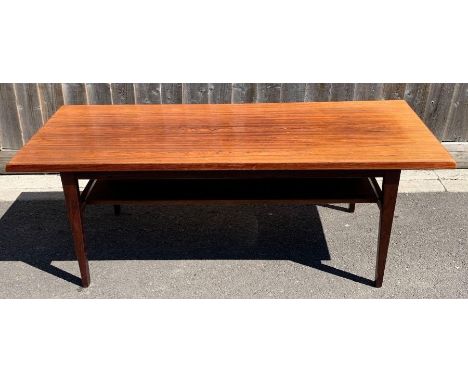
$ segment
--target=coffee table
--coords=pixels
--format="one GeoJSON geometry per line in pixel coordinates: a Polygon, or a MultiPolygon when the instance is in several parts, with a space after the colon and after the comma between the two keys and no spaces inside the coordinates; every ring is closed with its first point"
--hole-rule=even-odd
{"type": "Polygon", "coordinates": [[[258,104],[104,105],[79,105],[61,107],[5,167],[8,172],[60,172],[83,288],[90,285],[90,277],[83,226],[85,206],[95,204],[112,204],[117,215],[120,211],[120,205],[130,203],[253,203],[349,203],[349,212],[354,211],[355,203],[376,203],[380,209],[379,230],[375,282],[376,287],[382,286],[401,169],[420,169],[455,168],[457,164],[405,101],[354,101],[338,102],[258,104]],[[79,179],[90,180],[81,193],[78,184],[79,179]],[[383,178],[381,188],[376,178],[383,178]]]}

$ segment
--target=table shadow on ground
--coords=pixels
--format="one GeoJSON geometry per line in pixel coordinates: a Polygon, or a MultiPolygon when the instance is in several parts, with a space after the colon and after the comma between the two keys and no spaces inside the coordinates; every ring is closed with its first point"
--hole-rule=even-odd
{"type": "MultiPolygon", "coordinates": [[[[112,206],[90,206],[86,209],[84,222],[89,260],[242,260],[288,260],[366,285],[373,285],[373,281],[323,263],[331,258],[317,208],[310,205],[267,205],[261,204],[239,205],[186,205],[122,206],[121,216],[114,216],[112,206]]],[[[50,274],[77,285],[82,285],[79,278],[53,265],[52,261],[74,260],[73,245],[64,203],[60,193],[29,193],[23,193],[11,205],[0,219],[0,261],[21,261],[50,274]]],[[[346,212],[344,208],[337,206],[328,206],[346,212]]]]}

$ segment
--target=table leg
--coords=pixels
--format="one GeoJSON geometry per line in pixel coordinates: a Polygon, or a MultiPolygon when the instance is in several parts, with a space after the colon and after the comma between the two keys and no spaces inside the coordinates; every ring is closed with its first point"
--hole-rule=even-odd
{"type": "Polygon", "coordinates": [[[392,226],[397,195],[400,176],[400,170],[395,171],[389,171],[383,176],[382,193],[379,227],[378,245],[375,280],[375,286],[380,287],[382,286],[387,256],[390,240],[392,226]]]}
{"type": "Polygon", "coordinates": [[[355,203],[349,203],[349,205],[348,212],[352,213],[355,212],[355,203]]]}
{"type": "Polygon", "coordinates": [[[88,287],[90,283],[90,277],[88,261],[86,253],[85,236],[84,238],[82,209],[80,207],[80,194],[78,184],[78,180],[74,173],[60,173],[61,177],[66,204],[69,219],[73,237],[75,252],[79,265],[83,287],[88,287]]]}

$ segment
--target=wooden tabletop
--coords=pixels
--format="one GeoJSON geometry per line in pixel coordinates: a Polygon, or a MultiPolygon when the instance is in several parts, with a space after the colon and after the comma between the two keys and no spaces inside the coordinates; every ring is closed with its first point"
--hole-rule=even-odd
{"type": "Polygon", "coordinates": [[[455,168],[456,163],[405,101],[352,101],[340,102],[254,104],[110,105],[73,105],[61,107],[7,165],[6,171],[23,172],[136,171],[163,170],[278,170],[409,169],[455,168]]]}

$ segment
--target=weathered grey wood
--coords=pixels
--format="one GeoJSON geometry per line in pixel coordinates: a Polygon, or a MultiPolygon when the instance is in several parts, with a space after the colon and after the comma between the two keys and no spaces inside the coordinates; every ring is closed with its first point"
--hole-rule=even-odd
{"type": "Polygon", "coordinates": [[[43,124],[42,119],[41,107],[39,98],[37,84],[25,83],[23,84],[15,84],[16,99],[16,103],[24,142],[27,142],[32,136],[43,124]]]}
{"type": "Polygon", "coordinates": [[[226,104],[231,103],[232,99],[232,84],[228,83],[210,83],[208,87],[208,102],[211,104],[226,104]]]}
{"type": "Polygon", "coordinates": [[[281,83],[269,83],[267,84],[257,84],[257,91],[256,102],[261,103],[273,103],[280,102],[281,98],[281,83]]]}
{"type": "Polygon", "coordinates": [[[38,85],[39,97],[41,106],[42,114],[42,120],[44,124],[64,103],[61,84],[57,83],[39,83],[38,85]]]}
{"type": "Polygon", "coordinates": [[[77,105],[87,104],[86,88],[84,83],[62,83],[62,91],[65,104],[79,104],[77,105]]]}
{"type": "Polygon", "coordinates": [[[180,83],[162,83],[161,86],[161,100],[163,104],[178,104],[182,103],[182,84],[180,83]]]}
{"type": "Polygon", "coordinates": [[[161,84],[157,83],[139,83],[134,85],[135,91],[135,102],[138,104],[161,104],[161,84]]]}
{"type": "Polygon", "coordinates": [[[17,152],[17,150],[13,150],[9,151],[0,151],[0,174],[6,174],[5,167],[6,165],[17,152]]]}
{"type": "Polygon", "coordinates": [[[407,83],[405,90],[404,98],[417,114],[422,118],[423,118],[428,95],[429,93],[429,84],[425,83],[407,83]]]}
{"type": "Polygon", "coordinates": [[[110,85],[109,83],[86,83],[86,87],[88,102],[90,104],[112,104],[110,85]]]}
{"type": "Polygon", "coordinates": [[[23,140],[21,131],[19,118],[16,106],[16,98],[13,84],[2,83],[4,84],[0,84],[0,126],[1,136],[0,141],[2,148],[15,149],[20,148],[23,144],[23,140]]]}
{"type": "Polygon", "coordinates": [[[443,83],[445,84],[432,84],[431,83],[423,117],[423,119],[434,134],[441,140],[448,120],[448,115],[450,110],[450,106],[455,88],[455,84],[443,83]]]}
{"type": "Polygon", "coordinates": [[[306,85],[305,96],[305,100],[308,101],[328,101],[330,100],[331,90],[332,84],[328,83],[320,83],[318,84],[308,84],[306,85]]]}
{"type": "Polygon", "coordinates": [[[356,83],[354,90],[354,100],[378,100],[383,98],[383,90],[384,84],[378,83],[356,83]]]}
{"type": "Polygon", "coordinates": [[[405,90],[406,84],[402,83],[385,83],[384,86],[383,91],[383,95],[384,99],[389,100],[399,100],[404,99],[405,90]]]}
{"type": "Polygon", "coordinates": [[[352,83],[334,83],[332,84],[331,85],[330,96],[330,100],[333,101],[346,101],[353,100],[354,96],[354,89],[355,85],[352,83]]]}
{"type": "Polygon", "coordinates": [[[464,141],[468,140],[468,84],[456,84],[448,116],[448,120],[443,133],[442,139],[445,141],[464,141]]]}
{"type": "Polygon", "coordinates": [[[280,96],[281,102],[302,102],[305,100],[305,96],[306,84],[304,83],[282,83],[281,86],[281,92],[280,96]]]}
{"type": "Polygon", "coordinates": [[[256,96],[256,84],[248,83],[233,83],[232,86],[232,103],[250,103],[255,102],[256,96]]]}
{"type": "Polygon", "coordinates": [[[203,104],[208,103],[208,83],[194,83],[192,84],[182,84],[182,103],[187,104],[203,104]]]}
{"type": "Polygon", "coordinates": [[[135,97],[134,88],[132,83],[111,83],[111,95],[113,104],[135,104],[135,97]]]}
{"type": "Polygon", "coordinates": [[[468,168],[468,142],[442,142],[443,146],[448,150],[452,157],[456,160],[457,164],[457,168],[468,168]]]}

